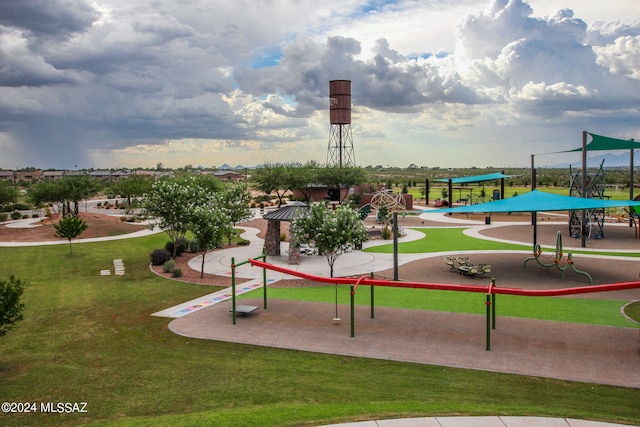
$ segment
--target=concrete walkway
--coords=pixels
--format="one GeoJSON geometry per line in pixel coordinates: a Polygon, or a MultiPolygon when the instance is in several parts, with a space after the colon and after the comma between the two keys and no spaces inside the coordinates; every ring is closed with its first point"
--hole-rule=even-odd
{"type": "Polygon", "coordinates": [[[500,416],[493,417],[489,416],[482,417],[434,417],[381,420],[377,420],[342,424],[330,424],[323,427],[604,427],[623,426],[620,424],[606,423],[582,420],[562,418],[526,417],[500,416]]]}

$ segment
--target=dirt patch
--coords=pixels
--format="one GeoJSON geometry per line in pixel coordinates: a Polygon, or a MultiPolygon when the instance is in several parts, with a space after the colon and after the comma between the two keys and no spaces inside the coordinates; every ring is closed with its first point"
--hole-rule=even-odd
{"type": "MultiPolygon", "coordinates": [[[[88,213],[81,213],[80,217],[87,223],[88,227],[81,235],[78,240],[93,238],[113,236],[131,233],[146,229],[144,225],[123,221],[118,217],[109,215],[88,213]]],[[[23,242],[54,241],[59,239],[55,234],[56,232],[53,224],[59,222],[60,216],[57,215],[51,218],[33,219],[32,227],[24,228],[14,228],[8,227],[4,224],[0,225],[0,241],[11,242],[23,242]]]]}

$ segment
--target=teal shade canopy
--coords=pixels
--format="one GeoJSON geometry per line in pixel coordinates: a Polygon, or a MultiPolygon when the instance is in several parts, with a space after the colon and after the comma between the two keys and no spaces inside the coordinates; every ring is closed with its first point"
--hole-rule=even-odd
{"type": "Polygon", "coordinates": [[[557,211],[591,209],[610,208],[640,206],[640,201],[620,200],[608,200],[565,196],[547,193],[535,190],[525,194],[491,202],[444,209],[433,209],[421,211],[424,213],[481,213],[504,212],[526,212],[557,211]]]}
{"type": "MultiPolygon", "coordinates": [[[[500,172],[494,173],[481,175],[462,177],[451,178],[452,184],[458,184],[471,183],[482,182],[500,179],[505,178],[516,177],[520,175],[506,175],[500,172]]],[[[449,178],[438,178],[431,181],[438,182],[449,182],[449,178]]]]}

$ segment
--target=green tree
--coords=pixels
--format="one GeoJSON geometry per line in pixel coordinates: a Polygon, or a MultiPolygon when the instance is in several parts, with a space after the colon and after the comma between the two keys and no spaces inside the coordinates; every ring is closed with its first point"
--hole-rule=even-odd
{"type": "Polygon", "coordinates": [[[221,198],[220,202],[225,211],[229,223],[225,230],[229,243],[231,243],[231,239],[235,234],[235,229],[234,227],[236,223],[246,221],[252,219],[252,214],[250,207],[251,196],[248,190],[246,182],[237,182],[239,183],[230,184],[221,194],[221,198]]]}
{"type": "Polygon", "coordinates": [[[290,226],[291,233],[295,235],[297,240],[302,243],[314,243],[320,253],[324,255],[330,267],[330,278],[334,273],[334,265],[338,257],[346,251],[358,246],[369,239],[366,228],[361,220],[357,211],[345,205],[341,205],[334,211],[328,208],[327,203],[320,203],[310,206],[309,215],[295,219],[290,226]]]}
{"type": "Polygon", "coordinates": [[[17,194],[14,187],[11,183],[7,182],[0,182],[0,206],[13,204],[17,199],[17,194]]]}
{"type": "Polygon", "coordinates": [[[127,199],[127,212],[132,208],[132,199],[141,197],[152,189],[153,182],[153,178],[145,175],[131,175],[125,179],[116,182],[111,185],[111,191],[115,194],[127,199]]]}
{"type": "Polygon", "coordinates": [[[310,203],[313,187],[318,184],[318,171],[320,170],[320,166],[314,161],[310,161],[303,165],[290,166],[288,181],[289,181],[288,186],[291,190],[298,190],[303,194],[306,203],[310,203]]]}
{"type": "Polygon", "coordinates": [[[77,237],[83,233],[87,228],[87,224],[82,218],[73,216],[64,216],[57,224],[53,224],[56,231],[56,237],[61,238],[66,238],[69,242],[70,256],[72,252],[71,240],[77,237]]]}
{"type": "Polygon", "coordinates": [[[200,205],[195,207],[192,213],[189,228],[193,234],[198,246],[198,250],[202,252],[201,274],[201,278],[203,277],[206,252],[214,248],[222,245],[223,236],[228,233],[228,229],[232,228],[230,224],[230,219],[226,212],[221,194],[210,194],[208,200],[200,205]]]}
{"type": "Polygon", "coordinates": [[[17,279],[12,275],[9,279],[9,281],[0,281],[0,337],[5,336],[7,332],[15,326],[15,324],[23,319],[22,311],[25,305],[19,301],[23,293],[25,285],[24,281],[17,279]]]}
{"type": "MultiPolygon", "coordinates": [[[[319,182],[326,185],[331,190],[336,191],[339,195],[342,188],[349,188],[357,184],[364,182],[365,178],[365,173],[361,168],[355,167],[341,167],[335,166],[333,167],[326,167],[318,170],[318,178],[319,182]]],[[[345,199],[341,198],[340,203],[345,199]]]]}
{"type": "Polygon", "coordinates": [[[255,170],[252,176],[252,180],[256,183],[256,189],[263,192],[268,195],[274,191],[278,199],[278,206],[282,206],[283,196],[290,188],[290,175],[291,165],[265,163],[263,166],[255,170]]]}
{"type": "Polygon", "coordinates": [[[30,187],[27,196],[28,200],[36,207],[44,207],[50,205],[61,204],[63,215],[72,214],[70,215],[77,216],[79,212],[79,205],[80,201],[89,199],[97,194],[103,185],[95,178],[87,176],[68,176],[59,180],[42,182],[30,187]]]}
{"type": "Polygon", "coordinates": [[[157,225],[167,233],[173,245],[174,251],[172,255],[175,259],[178,240],[185,238],[190,226],[196,208],[207,204],[211,197],[220,187],[220,181],[213,177],[204,175],[200,176],[193,176],[177,179],[165,179],[157,181],[153,184],[151,191],[144,196],[144,207],[149,215],[160,220],[157,225]]]}
{"type": "Polygon", "coordinates": [[[197,175],[189,175],[178,178],[176,178],[176,181],[184,185],[196,185],[206,191],[213,193],[223,191],[225,187],[222,181],[218,178],[212,175],[206,174],[199,174],[197,175]]]}

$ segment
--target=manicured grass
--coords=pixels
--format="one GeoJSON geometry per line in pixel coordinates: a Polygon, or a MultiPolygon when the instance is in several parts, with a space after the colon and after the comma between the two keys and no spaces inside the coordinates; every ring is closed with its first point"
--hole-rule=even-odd
{"type": "Polygon", "coordinates": [[[640,301],[637,301],[630,304],[625,307],[625,314],[635,321],[636,322],[640,324],[640,301]]]}
{"type": "MultiPolygon", "coordinates": [[[[473,238],[466,236],[462,233],[465,228],[431,228],[429,229],[414,229],[419,232],[425,234],[425,237],[414,241],[402,243],[398,244],[398,249],[399,253],[421,253],[474,250],[531,250],[531,246],[511,244],[473,238]]],[[[393,253],[393,244],[376,246],[364,250],[365,252],[386,253],[393,253]]]]}
{"type": "MultiPolygon", "coordinates": [[[[525,245],[511,244],[482,239],[473,238],[463,234],[464,228],[437,228],[419,229],[414,229],[426,236],[418,240],[398,244],[398,253],[426,253],[456,251],[483,250],[521,250],[532,251],[532,245],[525,245]]],[[[596,255],[620,256],[629,257],[640,257],[640,252],[625,253],[572,250],[572,252],[577,254],[582,253],[596,255]]],[[[393,244],[370,247],[364,250],[365,252],[382,253],[393,253],[393,244]]]]}
{"type": "Polygon", "coordinates": [[[23,248],[0,248],[4,276],[13,275],[26,280],[24,320],[0,340],[0,395],[5,402],[87,402],[87,414],[0,414],[0,424],[9,426],[72,425],[160,426],[164,425],[267,426],[307,426],[365,419],[441,415],[527,415],[591,419],[634,424],[640,423],[640,389],[633,389],[461,369],[283,350],[187,338],[173,334],[167,327],[169,320],[150,316],[154,312],[213,291],[211,287],[186,284],[158,277],[148,270],[149,252],[164,245],[166,235],[91,244],[74,244],[72,257],[66,245],[23,248]],[[98,270],[112,268],[114,258],[123,258],[126,275],[101,277],[98,270]]]}

